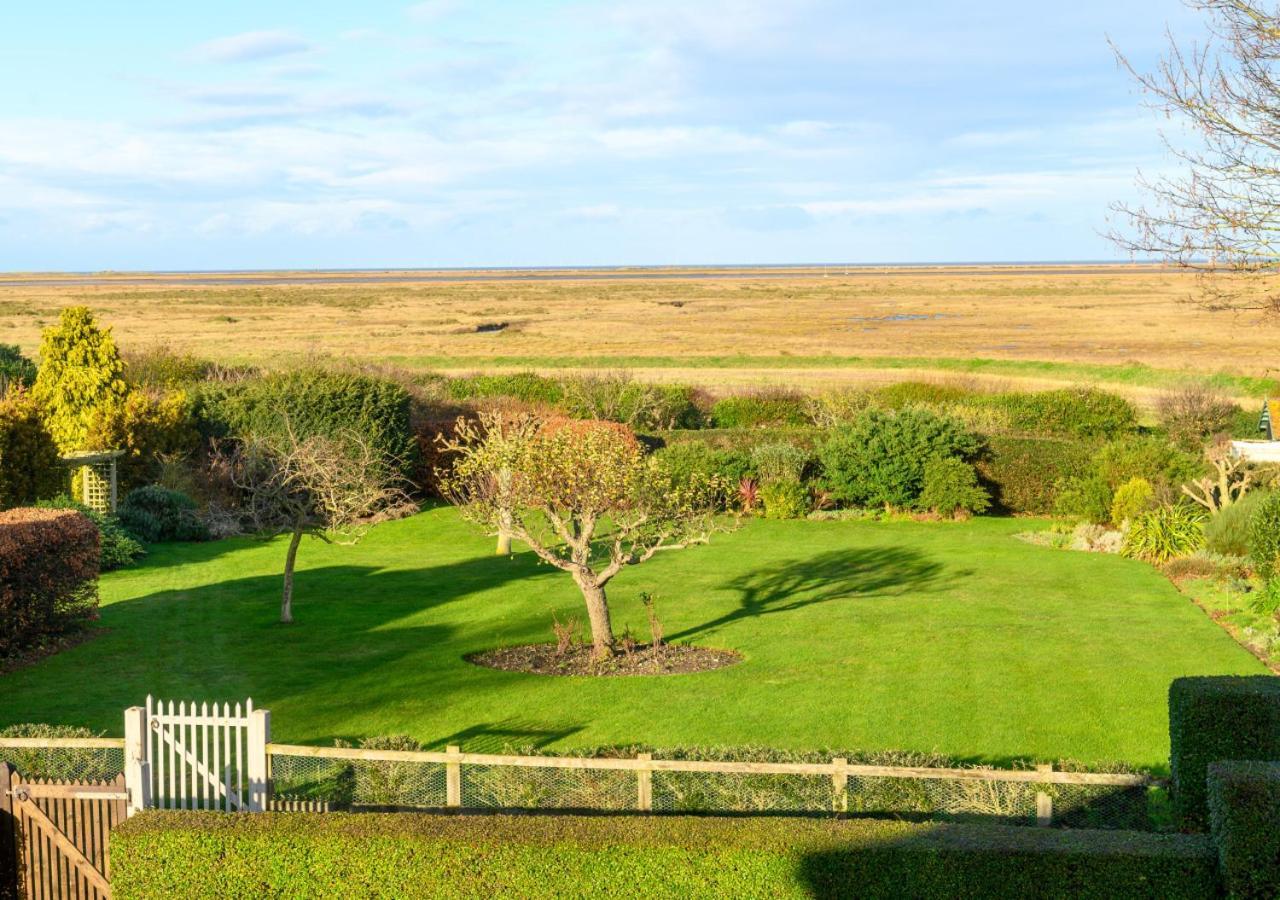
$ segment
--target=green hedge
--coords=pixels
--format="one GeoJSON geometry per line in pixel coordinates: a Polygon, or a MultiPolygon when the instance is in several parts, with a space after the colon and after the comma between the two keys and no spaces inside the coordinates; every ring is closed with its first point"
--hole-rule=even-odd
{"type": "Polygon", "coordinates": [[[118,900],[170,897],[286,897],[580,898],[637,896],[683,900],[692,897],[820,897],[899,898],[988,897],[1205,898],[1219,893],[1215,853],[1208,837],[861,820],[841,821],[782,818],[508,816],[373,814],[265,814],[242,816],[211,813],[150,812],[132,818],[111,833],[112,883],[118,900]]]}
{"type": "Polygon", "coordinates": [[[755,394],[729,396],[716,401],[711,408],[710,417],[712,425],[717,428],[797,427],[810,424],[807,399],[802,395],[784,392],[763,392],[755,394]]]}
{"type": "Polygon", "coordinates": [[[1280,762],[1231,761],[1211,763],[1208,772],[1208,798],[1212,833],[1218,849],[1222,872],[1230,897],[1271,900],[1280,896],[1280,762]]]}
{"type": "Polygon", "coordinates": [[[279,373],[228,384],[206,384],[198,397],[198,418],[204,431],[211,436],[279,435],[289,423],[301,438],[317,434],[331,436],[352,430],[386,453],[409,464],[417,448],[410,420],[410,395],[403,386],[389,380],[350,373],[312,369],[279,373]]]}
{"type": "Polygon", "coordinates": [[[986,451],[975,463],[981,478],[992,488],[993,500],[999,509],[1007,513],[1046,515],[1054,512],[1061,484],[1085,474],[1097,445],[1091,441],[1061,438],[1020,437],[996,435],[986,438],[986,451]]]}
{"type": "Polygon", "coordinates": [[[1071,388],[1037,393],[1009,393],[993,395],[984,402],[1008,415],[1010,428],[1015,432],[1070,437],[1100,437],[1113,438],[1134,431],[1138,424],[1137,410],[1127,400],[1116,395],[1090,388],[1071,388]]]}
{"type": "Polygon", "coordinates": [[[1207,771],[1210,764],[1225,760],[1280,760],[1280,676],[1211,676],[1176,679],[1171,685],[1169,696],[1171,763],[1174,809],[1179,826],[1185,829],[1204,829],[1208,824],[1207,771]]]}

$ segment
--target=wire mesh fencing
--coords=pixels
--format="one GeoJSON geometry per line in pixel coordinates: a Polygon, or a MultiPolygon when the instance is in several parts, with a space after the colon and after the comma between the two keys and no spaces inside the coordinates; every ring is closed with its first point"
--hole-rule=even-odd
{"type": "Polygon", "coordinates": [[[805,764],[634,758],[573,758],[425,752],[397,753],[272,746],[273,796],[287,801],[324,801],[331,808],[357,811],[438,809],[576,811],[829,816],[873,816],[1015,824],[1141,830],[1153,828],[1149,802],[1151,781],[1142,775],[1100,775],[979,769],[967,770],[845,765],[842,760],[805,764]]]}
{"type": "Polygon", "coordinates": [[[111,780],[125,771],[125,758],[123,741],[101,740],[69,741],[65,740],[37,744],[37,739],[0,739],[0,763],[7,763],[24,778],[54,781],[97,783],[111,780]]]}

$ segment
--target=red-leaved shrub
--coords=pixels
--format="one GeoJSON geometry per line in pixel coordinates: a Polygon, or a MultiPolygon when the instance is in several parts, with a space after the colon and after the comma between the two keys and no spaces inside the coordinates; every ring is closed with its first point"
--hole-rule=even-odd
{"type": "Polygon", "coordinates": [[[96,617],[100,550],[98,529],[86,516],[71,510],[19,509],[0,512],[0,659],[20,657],[40,648],[47,641],[77,628],[96,617]]]}

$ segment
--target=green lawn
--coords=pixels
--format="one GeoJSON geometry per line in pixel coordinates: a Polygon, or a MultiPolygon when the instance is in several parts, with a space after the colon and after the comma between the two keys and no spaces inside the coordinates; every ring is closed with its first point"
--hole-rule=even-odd
{"type": "Polygon", "coordinates": [[[293,627],[275,623],[282,544],[248,540],[155,548],[144,566],[104,577],[101,637],[0,680],[0,724],[34,720],[85,725],[119,735],[122,709],[153,693],[164,698],[253,699],[271,710],[276,740],[312,742],[403,732],[431,743],[489,750],[510,743],[563,748],[613,742],[930,750],[997,763],[1024,756],[1163,766],[1167,758],[1165,695],[1171,678],[1187,674],[1263,672],[1261,666],[1151,568],[1132,561],[1035,547],[1012,538],[1027,522],[984,518],[965,524],[755,521],[706,547],[668,554],[620,576],[612,588],[616,627],[644,628],[637,592],[655,591],[670,637],[737,649],[745,662],[726,670],[674,677],[589,679],[528,676],[476,668],[461,659],[467,653],[504,644],[549,640],[551,613],[574,614],[581,603],[570,579],[523,554],[509,560],[490,556],[491,542],[462,524],[453,509],[439,509],[376,528],[358,548],[304,544],[293,627]]]}

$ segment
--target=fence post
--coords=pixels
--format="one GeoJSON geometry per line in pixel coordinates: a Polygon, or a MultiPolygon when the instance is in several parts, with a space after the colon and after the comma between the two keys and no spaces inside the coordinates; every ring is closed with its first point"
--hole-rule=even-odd
{"type": "MultiPolygon", "coordinates": [[[[1044,791],[1039,791],[1036,796],[1036,824],[1041,827],[1048,827],[1052,825],[1053,819],[1053,804],[1052,797],[1044,791]]],[[[1053,772],[1053,764],[1035,766],[1038,772],[1053,772]]]]}
{"type": "Polygon", "coordinates": [[[848,778],[846,758],[835,758],[831,761],[833,766],[832,783],[834,795],[833,811],[843,813],[848,811],[848,797],[847,790],[848,778]]]}
{"type": "MultiPolygon", "coordinates": [[[[448,807],[457,808],[462,806],[461,775],[461,764],[460,759],[452,759],[446,763],[446,783],[447,795],[446,802],[448,807]]],[[[461,748],[457,745],[448,745],[445,752],[451,757],[461,757],[461,748]]]]}
{"type": "Polygon", "coordinates": [[[259,710],[251,711],[247,732],[247,758],[246,763],[249,789],[248,808],[250,812],[266,812],[269,789],[267,744],[271,741],[270,728],[270,710],[259,710]]]}
{"type": "Polygon", "coordinates": [[[146,750],[147,744],[148,725],[145,708],[135,706],[125,710],[125,731],[124,770],[126,789],[129,797],[126,815],[130,816],[151,806],[151,785],[150,764],[146,750]]]}
{"type": "MultiPolygon", "coordinates": [[[[637,769],[637,809],[642,812],[650,812],[652,808],[652,768],[645,766],[637,769]]],[[[652,759],[652,753],[638,753],[637,760],[642,763],[650,763],[652,759]]]]}
{"type": "Polygon", "coordinates": [[[17,898],[19,894],[19,883],[18,850],[16,824],[12,816],[12,799],[10,795],[12,769],[8,763],[0,762],[0,898],[17,898]]]}

